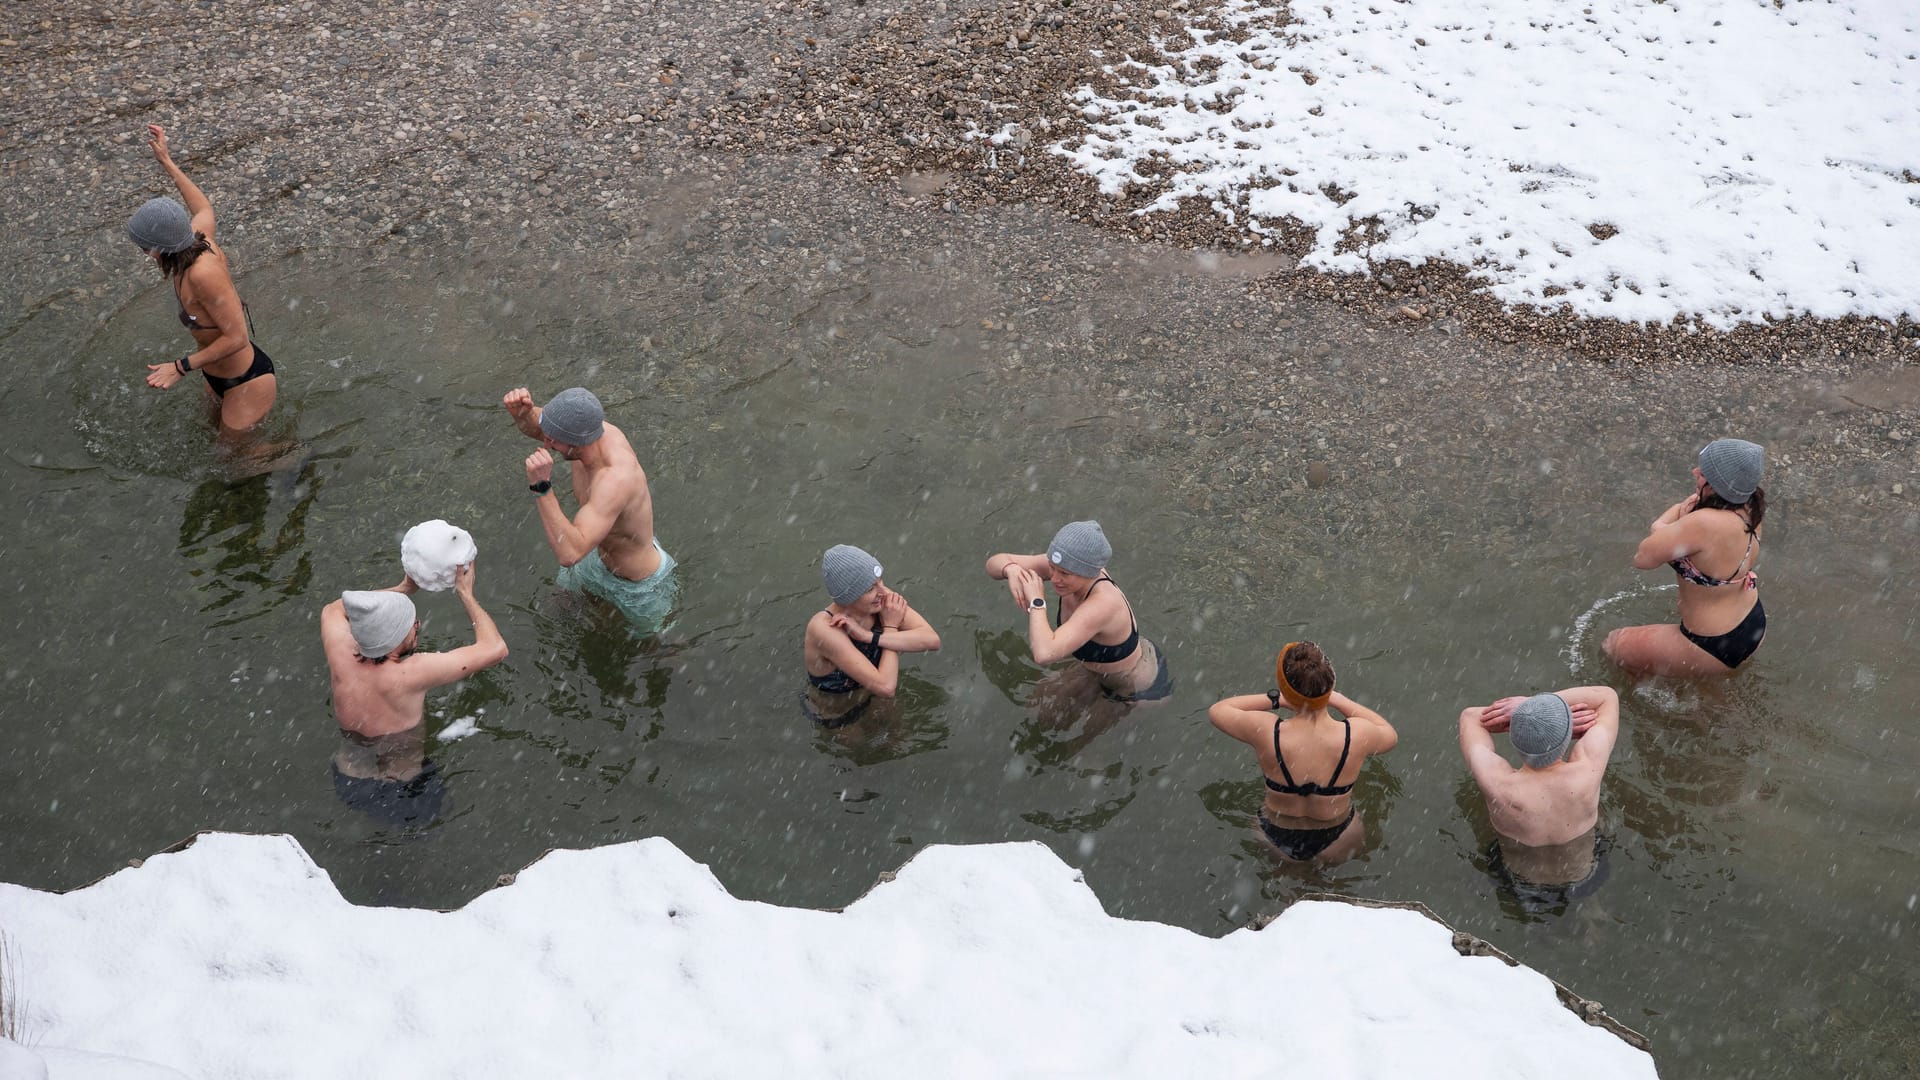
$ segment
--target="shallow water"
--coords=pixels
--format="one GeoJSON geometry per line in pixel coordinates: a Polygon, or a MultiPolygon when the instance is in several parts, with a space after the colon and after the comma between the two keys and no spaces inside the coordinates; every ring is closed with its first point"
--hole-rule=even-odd
{"type": "MultiPolygon", "coordinates": [[[[1568,365],[1459,384],[1397,362],[1327,312],[1302,310],[1246,356],[1242,399],[1280,429],[1243,438],[1202,410],[1166,411],[1187,373],[1175,340],[1155,365],[1126,352],[1170,299],[1221,285],[1218,264],[1100,258],[1102,288],[1056,310],[951,245],[902,256],[854,233],[800,256],[768,230],[765,272],[718,278],[667,229],[649,257],[540,274],[507,254],[319,252],[259,261],[242,278],[265,342],[285,370],[274,433],[303,443],[292,468],[228,480],[185,388],[159,396],[139,384],[138,363],[177,348],[159,286],[112,313],[43,311],[12,333],[3,411],[15,438],[1,466],[18,512],[0,534],[15,575],[3,666],[16,745],[0,766],[0,879],[46,887],[74,887],[203,828],[294,833],[354,902],[455,907],[544,851],[664,834],[744,897],[843,906],[924,844],[1038,840],[1082,868],[1110,912],[1218,934],[1316,889],[1421,901],[1646,1030],[1671,1075],[1887,1074],[1912,1065],[1920,989],[1910,957],[1920,873],[1920,737],[1912,731],[1915,521],[1778,481],[1762,572],[1773,626],[1755,664],[1727,684],[1630,686],[1598,659],[1605,629],[1672,617],[1667,581],[1627,565],[1645,521],[1683,492],[1695,430],[1653,430],[1635,409],[1581,410],[1605,376],[1568,365]],[[428,700],[430,729],[471,721],[475,735],[428,742],[446,797],[430,826],[392,826],[341,804],[328,775],[336,743],[315,619],[337,591],[397,581],[400,535],[430,516],[469,528],[479,545],[478,593],[514,649],[506,664],[428,700]],[[1606,876],[1590,896],[1530,909],[1493,877],[1487,819],[1454,747],[1456,711],[1500,695],[1589,682],[1622,689],[1624,731],[1605,789],[1606,876]],[[576,381],[595,387],[634,442],[654,487],[661,542],[681,563],[682,607],[666,633],[638,639],[605,611],[557,589],[500,394],[525,383],[541,398],[576,381]],[[1370,835],[1365,857],[1322,872],[1277,867],[1252,829],[1261,786],[1250,752],[1209,728],[1204,709],[1221,694],[1265,690],[1278,644],[1307,635],[1328,648],[1345,691],[1397,724],[1401,747],[1368,765],[1356,795],[1370,835]],[[1036,551],[1062,521],[1100,518],[1117,549],[1111,570],[1173,668],[1170,701],[1078,718],[1035,703],[1056,686],[1026,659],[1021,616],[981,565],[992,551],[1036,551]],[[818,731],[801,714],[800,628],[822,599],[817,553],[842,540],[868,546],[945,641],[941,653],[906,659],[900,702],[843,731],[818,731]],[[1285,464],[1319,440],[1334,483],[1308,489],[1285,464]],[[1369,394],[1428,382],[1433,390],[1375,414],[1369,394]]],[[[1719,425],[1762,415],[1777,446],[1805,436],[1824,388],[1753,378],[1710,387],[1719,425]]],[[[457,601],[423,597],[424,648],[470,641],[457,601]]]]}

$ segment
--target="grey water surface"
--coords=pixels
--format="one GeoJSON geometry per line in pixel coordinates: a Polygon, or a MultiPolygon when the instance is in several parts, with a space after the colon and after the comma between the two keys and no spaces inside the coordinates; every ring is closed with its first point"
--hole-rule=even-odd
{"type": "MultiPolygon", "coordinates": [[[[293,833],[355,903],[456,907],[547,850],[665,835],[741,896],[793,905],[844,906],[927,843],[1041,842],[1079,868],[1111,913],[1221,934],[1312,890],[1421,901],[1648,1032],[1668,1076],[1911,1075],[1920,1002],[1914,936],[1920,876],[1920,738],[1913,730],[1916,518],[1794,484],[1791,461],[1831,390],[1784,377],[1724,379],[1653,414],[1605,372],[1546,362],[1491,379],[1467,346],[1432,366],[1399,357],[1328,310],[1293,309],[1282,326],[1154,328],[1156,303],[1234,286],[1217,265],[1066,251],[1083,276],[1066,304],[948,242],[903,255],[849,230],[839,243],[797,253],[772,228],[738,240],[730,259],[768,247],[766,270],[715,275],[673,235],[627,260],[443,247],[291,253],[247,267],[241,285],[284,376],[270,437],[298,441],[279,470],[240,479],[215,451],[189,384],[163,396],[140,384],[141,365],[179,348],[163,285],[110,312],[41,312],[7,340],[5,486],[14,510],[0,536],[14,578],[0,626],[9,751],[0,764],[0,880],[71,889],[201,829],[293,833]],[[336,742],[316,614],[339,590],[393,584],[402,532],[431,516],[467,527],[479,543],[478,592],[513,648],[506,664],[428,699],[430,730],[472,717],[476,734],[428,743],[446,792],[433,821],[397,827],[342,805],[328,772],[336,742]],[[1731,426],[1775,447],[1763,578],[1771,635],[1751,666],[1724,684],[1630,683],[1599,656],[1607,628],[1672,618],[1670,575],[1634,573],[1628,559],[1648,520],[1685,492],[1690,450],[1731,426]],[[1621,689],[1624,729],[1604,793],[1605,876],[1587,896],[1527,906],[1492,873],[1486,817],[1454,747],[1457,710],[1505,694],[1597,682],[1621,689]],[[596,389],[637,448],[654,488],[661,542],[681,563],[682,604],[670,628],[646,638],[556,585],[501,394],[523,384],[541,398],[576,382],[596,389]],[[1219,695],[1266,690],[1279,645],[1306,636],[1326,646],[1345,690],[1399,727],[1400,748],[1370,764],[1356,792],[1371,837],[1364,857],[1323,871],[1279,866],[1252,830],[1261,784],[1250,752],[1210,729],[1204,711],[1219,695]],[[1061,522],[1098,517],[1115,544],[1112,573],[1173,668],[1172,699],[1132,710],[1037,707],[1054,687],[1025,656],[1022,617],[981,565],[993,551],[1037,551],[1061,522]],[[867,546],[945,641],[940,653],[906,658],[901,701],[846,731],[818,731],[801,713],[800,626],[822,603],[817,553],[837,541],[867,546]]],[[[457,601],[423,595],[424,648],[470,641],[457,601]]],[[[1311,992],[1314,972],[1278,970],[1262,993],[1311,992]]]]}

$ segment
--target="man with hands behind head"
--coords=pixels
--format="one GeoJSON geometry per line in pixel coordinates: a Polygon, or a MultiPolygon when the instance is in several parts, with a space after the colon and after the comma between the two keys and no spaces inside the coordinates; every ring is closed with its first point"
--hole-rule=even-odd
{"type": "Polygon", "coordinates": [[[1463,756],[1482,793],[1508,870],[1528,882],[1545,885],[1575,882],[1594,871],[1594,840],[1602,779],[1618,735],[1619,709],[1617,693],[1607,686],[1586,686],[1523,697],[1505,697],[1486,707],[1467,708],[1459,715],[1458,739],[1463,756]],[[1496,749],[1492,735],[1507,732],[1523,763],[1518,769],[1508,764],[1496,749]]]}
{"type": "Polygon", "coordinates": [[[519,431],[544,445],[525,459],[526,476],[546,538],[563,568],[557,578],[562,587],[592,593],[610,602],[642,630],[656,630],[671,610],[676,592],[672,575],[675,562],[657,543],[649,484],[629,440],[619,428],[607,423],[598,397],[577,386],[557,394],[543,407],[535,405],[526,387],[507,392],[502,402],[519,431]],[[551,489],[552,462],[556,454],[572,464],[572,484],[579,506],[570,520],[551,489]]]}

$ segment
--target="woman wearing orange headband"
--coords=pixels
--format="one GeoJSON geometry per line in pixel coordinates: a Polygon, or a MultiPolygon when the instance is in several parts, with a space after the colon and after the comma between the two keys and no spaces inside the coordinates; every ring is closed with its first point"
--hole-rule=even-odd
{"type": "Polygon", "coordinates": [[[1208,716],[1216,728],[1254,748],[1268,789],[1259,817],[1262,831],[1283,857],[1291,861],[1340,862],[1356,854],[1365,840],[1364,826],[1355,813],[1350,792],[1368,756],[1391,750],[1397,743],[1397,732],[1383,717],[1334,691],[1334,669],[1322,650],[1313,642],[1294,642],[1284,647],[1276,664],[1278,688],[1265,694],[1238,695],[1212,705],[1208,716]]]}

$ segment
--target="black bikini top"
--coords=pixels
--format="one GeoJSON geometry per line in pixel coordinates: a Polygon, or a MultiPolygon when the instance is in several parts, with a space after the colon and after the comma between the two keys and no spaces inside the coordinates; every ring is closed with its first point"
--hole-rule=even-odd
{"type": "MultiPolygon", "coordinates": [[[[1126,659],[1133,654],[1138,644],[1139,638],[1137,623],[1132,617],[1129,604],[1130,624],[1130,634],[1123,642],[1110,645],[1098,643],[1090,639],[1072,653],[1074,658],[1085,663],[1115,663],[1126,659]]],[[[1111,578],[1104,576],[1093,581],[1081,598],[1082,603],[1102,581],[1112,583],[1111,578]]],[[[1054,629],[1059,629],[1058,615],[1056,611],[1054,629]]]]}
{"type": "MultiPolygon", "coordinates": [[[[809,684],[822,692],[834,694],[850,693],[863,687],[858,681],[837,666],[825,675],[806,674],[809,684]]],[[[855,641],[854,646],[856,650],[877,666],[881,660],[883,649],[875,640],[864,643],[855,641]]],[[[872,627],[873,632],[876,636],[882,631],[882,621],[876,614],[872,627]]]]}
{"type": "MultiPolygon", "coordinates": [[[[1263,777],[1267,786],[1276,793],[1303,796],[1335,796],[1350,793],[1354,784],[1322,786],[1314,782],[1296,783],[1289,772],[1280,749],[1279,731],[1282,720],[1277,717],[1273,729],[1273,743],[1277,762],[1285,780],[1285,784],[1277,783],[1269,777],[1263,777]]],[[[1351,724],[1346,718],[1340,717],[1345,736],[1342,752],[1330,779],[1336,781],[1343,770],[1351,748],[1351,724]]]]}

